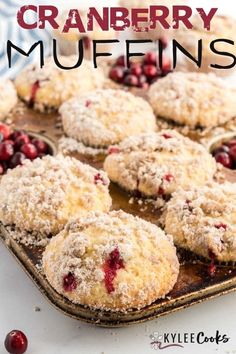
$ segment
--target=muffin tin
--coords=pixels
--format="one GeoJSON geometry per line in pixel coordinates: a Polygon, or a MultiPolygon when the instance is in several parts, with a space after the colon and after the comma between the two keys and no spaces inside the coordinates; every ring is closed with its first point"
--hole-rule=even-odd
{"type": "MultiPolygon", "coordinates": [[[[42,273],[40,269],[43,248],[37,247],[30,247],[19,244],[10,237],[6,228],[1,225],[0,237],[6,246],[22,266],[24,271],[31,277],[35,284],[46,298],[58,309],[67,315],[74,318],[105,327],[120,327],[150,320],[220,295],[235,291],[236,287],[236,267],[232,265],[218,265],[215,276],[211,277],[208,272],[209,263],[205,260],[201,260],[191,253],[182,250],[178,250],[181,264],[179,278],[174,288],[165,299],[157,301],[149,306],[140,310],[134,310],[127,313],[115,313],[92,310],[83,306],[73,304],[55,291],[49,284],[42,273]]],[[[23,106],[12,118],[12,123],[19,129],[23,129],[38,134],[47,134],[53,152],[56,152],[58,139],[62,136],[62,132],[58,114],[53,114],[43,115],[23,106]]],[[[160,213],[150,204],[145,203],[141,206],[136,198],[130,204],[130,197],[117,186],[111,183],[110,190],[113,202],[113,209],[122,209],[127,212],[137,215],[145,219],[158,224],[160,213]]],[[[93,157],[73,155],[96,167],[102,167],[102,156],[97,159],[93,157]]],[[[208,145],[209,149],[217,142],[209,136],[209,141],[208,145]]]]}

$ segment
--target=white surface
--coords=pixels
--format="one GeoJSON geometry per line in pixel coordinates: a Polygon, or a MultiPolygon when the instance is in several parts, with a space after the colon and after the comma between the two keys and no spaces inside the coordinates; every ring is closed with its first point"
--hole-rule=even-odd
{"type": "MultiPolygon", "coordinates": [[[[5,353],[3,343],[6,333],[13,329],[21,329],[27,334],[30,345],[27,353],[32,354],[126,354],[146,354],[158,352],[151,348],[149,335],[155,332],[181,332],[179,333],[204,331],[209,336],[215,334],[216,330],[230,337],[230,341],[226,344],[206,344],[202,345],[192,344],[186,344],[184,349],[180,348],[172,348],[163,350],[165,354],[174,353],[192,354],[201,352],[205,354],[216,353],[223,353],[236,354],[235,322],[236,314],[236,293],[203,303],[190,308],[148,323],[127,328],[113,330],[97,328],[71,319],[60,313],[47,302],[17,264],[17,263],[0,242],[0,354],[5,353]],[[41,312],[34,312],[35,305],[41,307],[41,312]]],[[[223,12],[234,13],[235,6],[233,1],[224,2],[220,1],[199,0],[191,3],[198,6],[209,4],[213,6],[224,6],[223,12]]],[[[69,1],[58,1],[52,3],[63,5],[69,1]]],[[[100,1],[99,4],[107,4],[107,1],[100,1]]],[[[89,1],[89,4],[94,5],[96,1],[89,1]]],[[[86,1],[80,1],[81,5],[86,1]]]]}

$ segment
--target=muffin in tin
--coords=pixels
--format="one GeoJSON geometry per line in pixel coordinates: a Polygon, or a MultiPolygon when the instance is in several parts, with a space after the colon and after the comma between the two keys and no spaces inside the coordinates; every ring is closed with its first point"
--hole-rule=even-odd
{"type": "Polygon", "coordinates": [[[180,187],[184,189],[190,187],[191,185],[204,186],[207,182],[212,180],[217,168],[215,160],[207,151],[203,146],[185,137],[173,130],[166,130],[156,133],[150,133],[129,137],[113,148],[105,160],[104,167],[111,181],[117,183],[118,185],[132,194],[148,198],[160,198],[167,199],[180,187]]]}
{"type": "Polygon", "coordinates": [[[74,220],[67,225],[61,233],[51,240],[43,255],[43,270],[48,281],[55,290],[74,303],[86,306],[92,309],[97,309],[109,311],[120,311],[124,312],[134,309],[139,309],[148,305],[160,298],[164,298],[166,294],[170,292],[176,283],[179,271],[179,264],[172,238],[167,235],[155,225],[126,213],[122,211],[113,211],[109,213],[91,213],[85,217],[74,220]]]}
{"type": "Polygon", "coordinates": [[[213,74],[196,73],[174,72],[152,85],[149,91],[149,101],[157,117],[160,117],[173,122],[193,128],[201,127],[202,128],[211,128],[222,125],[236,116],[236,90],[231,87],[227,82],[222,79],[217,77],[213,74]]]}
{"type": "MultiPolygon", "coordinates": [[[[43,68],[39,68],[36,64],[31,64],[20,73],[16,79],[15,82],[16,87],[19,97],[32,107],[42,112],[57,110],[61,105],[64,102],[74,96],[102,87],[104,83],[105,77],[103,71],[98,68],[94,70],[92,63],[84,59],[82,65],[78,68],[70,70],[66,70],[58,68],[51,57],[46,59],[43,68]]],[[[60,57],[59,60],[65,67],[72,67],[77,63],[78,59],[76,56],[69,56],[67,57],[60,57]]]]}
{"type": "Polygon", "coordinates": [[[2,79],[0,82],[0,120],[4,120],[11,111],[14,108],[17,103],[17,96],[15,88],[13,84],[10,80],[2,79]]]}
{"type": "Polygon", "coordinates": [[[116,144],[120,142],[131,135],[155,131],[156,127],[156,119],[152,109],[148,102],[143,99],[123,90],[100,89],[71,99],[63,104],[59,111],[62,117],[63,129],[67,137],[72,138],[79,142],[91,147],[108,148],[109,145],[116,144]]]}
{"type": "Polygon", "coordinates": [[[6,226],[8,225],[13,226],[20,231],[32,232],[41,234],[46,237],[50,237],[56,234],[61,230],[71,217],[82,216],[93,210],[103,211],[105,212],[109,210],[111,206],[111,200],[108,189],[109,181],[106,175],[103,171],[99,171],[72,158],[58,155],[56,157],[48,156],[33,161],[27,160],[22,165],[10,170],[1,178],[0,185],[1,190],[0,197],[1,208],[0,213],[0,221],[6,226]]]}
{"type": "Polygon", "coordinates": [[[220,262],[236,262],[236,208],[235,204],[236,194],[236,189],[235,185],[230,183],[220,184],[213,183],[203,187],[193,187],[186,191],[180,190],[174,193],[173,197],[166,206],[166,210],[164,214],[164,218],[165,231],[173,236],[174,242],[178,246],[191,251],[206,258],[220,262]]]}

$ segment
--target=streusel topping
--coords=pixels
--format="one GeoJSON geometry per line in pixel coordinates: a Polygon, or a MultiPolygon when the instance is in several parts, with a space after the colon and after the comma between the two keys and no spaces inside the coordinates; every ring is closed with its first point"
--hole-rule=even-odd
{"type": "Polygon", "coordinates": [[[105,147],[109,145],[118,143],[125,138],[131,135],[138,134],[151,131],[155,131],[156,127],[155,118],[153,111],[147,101],[128,92],[121,90],[104,89],[91,92],[72,99],[62,105],[60,112],[62,116],[63,127],[67,136],[78,140],[86,145],[100,147],[105,147]]]}
{"type": "Polygon", "coordinates": [[[172,239],[156,226],[141,219],[120,211],[114,211],[107,214],[97,213],[92,213],[83,218],[70,222],[61,233],[51,241],[43,256],[43,268],[49,282],[57,291],[76,303],[99,309],[115,311],[126,311],[133,308],[140,308],[151,303],[160,297],[164,297],[166,293],[170,291],[176,281],[178,275],[179,265],[172,239]]]}
{"type": "Polygon", "coordinates": [[[178,123],[192,127],[214,127],[225,123],[236,116],[236,105],[235,94],[236,90],[229,86],[223,79],[217,78],[214,74],[192,73],[174,72],[151,86],[149,93],[149,100],[157,116],[174,121],[178,123]]]}
{"type": "Polygon", "coordinates": [[[21,166],[10,171],[1,179],[0,186],[1,190],[0,199],[1,206],[0,215],[1,222],[5,225],[13,225],[20,230],[29,231],[35,231],[48,235],[53,235],[61,230],[67,221],[72,217],[84,215],[91,210],[95,210],[108,211],[111,205],[111,200],[108,190],[109,181],[106,175],[103,171],[99,171],[72,158],[59,155],[56,157],[47,156],[42,159],[37,159],[32,162],[28,160],[21,166]]]}

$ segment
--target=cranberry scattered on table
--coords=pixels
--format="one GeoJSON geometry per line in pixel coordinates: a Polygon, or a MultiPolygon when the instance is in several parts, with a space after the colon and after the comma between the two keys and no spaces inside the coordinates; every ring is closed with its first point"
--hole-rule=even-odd
{"type": "Polygon", "coordinates": [[[122,84],[126,86],[132,87],[136,87],[144,89],[148,89],[149,86],[160,78],[165,76],[172,71],[171,61],[167,56],[163,56],[162,70],[157,65],[158,58],[157,53],[152,51],[147,53],[143,58],[142,62],[131,62],[130,68],[126,68],[126,60],[124,56],[120,56],[110,70],[109,74],[109,78],[117,83],[122,84]]]}
{"type": "Polygon", "coordinates": [[[10,127],[6,124],[0,123],[0,175],[6,174],[7,169],[12,169],[22,164],[25,159],[35,160],[38,156],[40,158],[47,154],[49,154],[50,150],[48,144],[44,141],[40,139],[33,137],[25,131],[12,131],[10,127]]]}
{"type": "Polygon", "coordinates": [[[236,170],[236,138],[234,138],[226,142],[222,143],[222,145],[213,150],[213,152],[212,153],[218,163],[222,164],[224,167],[229,169],[236,170]]]}
{"type": "Polygon", "coordinates": [[[11,354],[24,354],[26,351],[28,346],[28,342],[27,338],[24,333],[18,330],[14,330],[7,334],[5,341],[5,347],[7,351],[11,354]]]}

